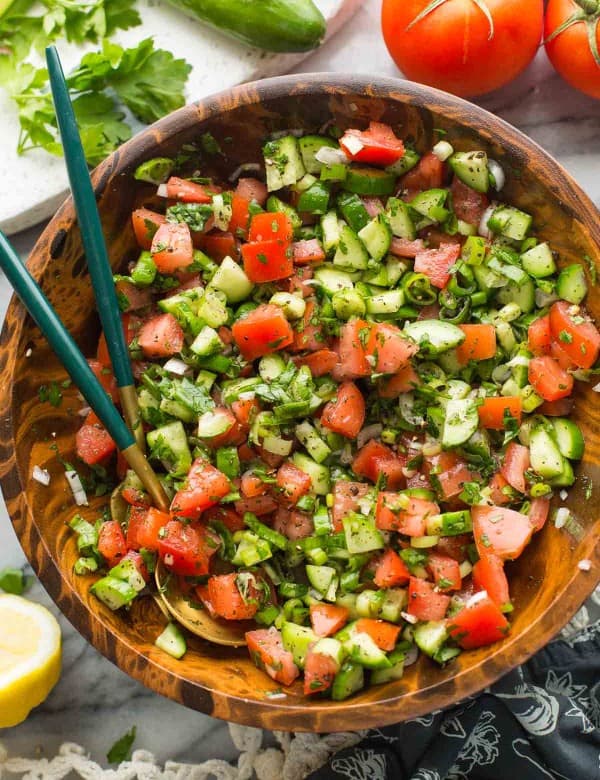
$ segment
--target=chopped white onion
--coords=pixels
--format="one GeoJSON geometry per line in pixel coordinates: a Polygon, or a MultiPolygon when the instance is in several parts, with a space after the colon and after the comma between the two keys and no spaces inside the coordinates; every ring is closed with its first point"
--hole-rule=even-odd
{"type": "Polygon", "coordinates": [[[167,566],[172,566],[174,562],[174,558],[172,554],[167,553],[164,557],[164,564],[167,566]]]}
{"type": "Polygon", "coordinates": [[[164,369],[168,372],[174,374],[178,376],[183,376],[192,373],[191,367],[187,365],[184,361],[178,358],[170,358],[164,365],[164,369]]]}
{"type": "Polygon", "coordinates": [[[539,288],[536,288],[535,293],[535,303],[538,308],[544,308],[559,300],[559,296],[553,293],[547,293],[539,288]]]}
{"type": "Polygon", "coordinates": [[[592,561],[589,559],[583,559],[579,561],[578,565],[578,569],[582,571],[587,572],[591,570],[592,566],[592,561]]]}
{"type": "Polygon", "coordinates": [[[354,135],[347,134],[344,140],[344,144],[345,146],[353,157],[359,153],[365,146],[361,139],[354,135]]]}
{"type": "Polygon", "coordinates": [[[560,499],[564,501],[568,498],[568,492],[564,489],[562,489],[559,494],[560,499]]]}
{"type": "Polygon", "coordinates": [[[440,442],[434,440],[425,442],[422,448],[422,452],[424,456],[429,457],[437,455],[441,452],[442,448],[440,442]]]}
{"type": "Polygon", "coordinates": [[[349,162],[348,158],[342,149],[324,146],[315,153],[315,159],[319,162],[325,165],[346,164],[349,162]]]}
{"type": "Polygon", "coordinates": [[[528,368],[530,361],[526,356],[522,355],[517,355],[511,359],[506,365],[510,367],[523,366],[528,368]]]}
{"type": "Polygon", "coordinates": [[[85,418],[88,416],[91,410],[91,407],[87,406],[83,406],[78,412],[78,416],[85,418]]]}
{"type": "Polygon", "coordinates": [[[168,196],[167,184],[166,183],[162,183],[158,186],[157,191],[157,196],[160,197],[167,198],[168,196]]]}
{"type": "Polygon", "coordinates": [[[255,392],[253,391],[248,391],[244,392],[240,392],[238,398],[242,401],[253,401],[256,396],[255,392]]]}
{"type": "Polygon", "coordinates": [[[442,162],[444,162],[451,157],[454,152],[452,145],[449,142],[442,140],[437,143],[433,146],[432,153],[442,162]]]}
{"type": "Polygon", "coordinates": [[[299,128],[295,128],[293,129],[287,129],[279,131],[276,131],[270,134],[270,139],[276,140],[291,135],[297,138],[299,138],[305,135],[306,130],[299,128]]]}
{"type": "Polygon", "coordinates": [[[471,607],[475,605],[484,599],[488,598],[488,594],[486,590],[482,590],[474,594],[466,601],[465,606],[467,607],[471,607]]]}
{"type": "Polygon", "coordinates": [[[360,449],[370,440],[379,436],[383,429],[383,425],[378,423],[376,424],[372,424],[365,427],[358,433],[356,441],[358,449],[360,449]]]}
{"type": "Polygon", "coordinates": [[[413,665],[418,659],[419,652],[417,646],[413,645],[407,652],[404,661],[403,666],[406,667],[413,665]]]}
{"type": "Polygon", "coordinates": [[[411,624],[414,624],[418,622],[418,618],[416,616],[406,612],[402,611],[401,613],[401,617],[407,622],[411,624]]]}
{"type": "Polygon", "coordinates": [[[265,695],[268,699],[273,700],[287,698],[287,694],[286,694],[282,692],[267,692],[265,695]]]}
{"type": "Polygon", "coordinates": [[[25,353],[25,357],[27,358],[31,357],[32,353],[32,348],[28,348],[25,353]]]}
{"type": "Polygon", "coordinates": [[[373,507],[373,500],[367,497],[363,497],[357,501],[357,503],[361,513],[366,516],[369,515],[373,507]]]}
{"type": "Polygon", "coordinates": [[[490,158],[488,161],[488,169],[494,182],[493,186],[496,191],[501,191],[505,185],[506,177],[503,169],[497,161],[490,158]]]}
{"type": "Polygon", "coordinates": [[[37,465],[34,465],[32,472],[32,479],[45,486],[48,486],[50,483],[50,473],[45,469],[43,469],[37,465]]]}
{"type": "Polygon", "coordinates": [[[75,502],[77,506],[88,506],[88,501],[87,496],[78,473],[74,470],[66,470],[65,475],[73,494],[75,502]]]}
{"type": "Polygon", "coordinates": [[[556,512],[554,522],[555,527],[559,529],[565,526],[570,517],[570,512],[568,508],[564,507],[560,507],[556,512]]]}
{"type": "Polygon", "coordinates": [[[600,383],[597,384],[592,387],[592,391],[600,393],[600,383]]]}
{"type": "Polygon", "coordinates": [[[410,479],[414,477],[418,472],[414,469],[410,469],[404,466],[403,466],[401,470],[403,475],[406,479],[410,479]]]}
{"type": "Polygon", "coordinates": [[[490,204],[483,214],[480,221],[478,228],[478,234],[482,237],[488,239],[492,239],[492,233],[488,226],[488,221],[492,215],[495,210],[496,206],[495,204],[490,204]]]}
{"type": "Polygon", "coordinates": [[[234,171],[229,177],[229,181],[233,183],[240,177],[242,173],[251,171],[252,172],[261,172],[261,166],[257,163],[244,163],[237,167],[234,171]]]}

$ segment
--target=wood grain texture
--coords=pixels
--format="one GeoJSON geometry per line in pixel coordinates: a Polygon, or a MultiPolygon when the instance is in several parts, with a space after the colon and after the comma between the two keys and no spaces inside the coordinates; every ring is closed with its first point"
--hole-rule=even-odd
{"type": "MultiPolygon", "coordinates": [[[[12,301],[0,341],[0,370],[9,391],[0,398],[0,480],[12,520],[29,560],[53,599],[77,629],[105,656],[153,690],[219,718],[272,729],[327,732],[372,727],[408,719],[454,703],[481,690],[543,646],[567,622],[598,582],[600,519],[597,500],[585,500],[581,478],[571,493],[570,506],[579,524],[574,535],[549,524],[510,569],[515,608],[510,635],[501,644],[464,654],[443,670],[423,658],[399,682],[371,688],[346,703],[303,699],[299,684],[285,691],[286,699],[270,700],[265,693],[278,687],[252,665],[244,649],[225,649],[189,637],[190,649],[183,661],[174,661],[152,644],[165,620],[152,598],[137,601],[129,614],[112,614],[88,594],[89,580],[71,573],[76,554],[74,539],[64,525],[75,511],[55,450],[67,460],[73,457],[80,402],[70,387],[59,410],[38,402],[37,390],[41,383],[64,379],[64,372],[19,303],[12,301]],[[52,472],[51,486],[46,488],[31,480],[32,466],[37,463],[52,472]],[[593,561],[592,571],[581,573],[576,564],[585,557],[593,561]]],[[[180,110],[132,140],[95,170],[94,181],[113,267],[120,268],[137,253],[128,215],[135,206],[153,204],[153,188],[134,182],[131,175],[137,164],[158,154],[170,156],[209,130],[218,139],[224,154],[200,162],[203,174],[227,175],[240,163],[259,161],[261,141],[268,132],[298,127],[313,132],[332,119],[339,127],[364,126],[370,119],[390,122],[401,137],[412,139],[421,152],[431,146],[434,128],[444,128],[455,149],[484,148],[506,168],[508,182],[502,197],[534,214],[537,231],[559,251],[562,263],[581,261],[585,254],[600,268],[600,217],[591,202],[563,169],[524,135],[481,109],[438,91],[393,80],[368,81],[360,78],[319,75],[277,78],[231,90],[180,110]]],[[[28,265],[86,354],[93,355],[99,329],[71,200],[62,206],[33,251],[28,265]]],[[[578,472],[600,485],[600,404],[592,389],[579,387],[575,415],[584,432],[587,452],[578,472]]],[[[588,301],[592,313],[600,322],[600,297],[592,290],[588,301]]],[[[83,514],[94,518],[104,501],[98,498],[83,514]]]]}

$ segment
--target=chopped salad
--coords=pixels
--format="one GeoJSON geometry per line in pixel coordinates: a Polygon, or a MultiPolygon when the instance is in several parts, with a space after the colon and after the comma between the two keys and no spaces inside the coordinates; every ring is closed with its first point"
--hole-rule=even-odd
{"type": "MultiPolygon", "coordinates": [[[[125,518],[103,518],[94,524],[77,515],[70,524],[78,536],[80,574],[102,571],[91,591],[111,609],[126,608],[147,589],[158,558],[199,609],[223,621],[244,621],[252,660],[283,687],[302,677],[304,694],[344,699],[366,686],[399,679],[418,651],[443,665],[463,651],[496,643],[508,634],[513,603],[504,564],[519,557],[547,521],[552,496],[574,484],[573,464],[583,456],[583,434],[570,417],[574,381],[590,381],[600,348],[600,333],[585,311],[586,274],[582,263],[558,268],[553,248],[536,237],[532,216],[501,200],[506,172],[481,149],[456,150],[444,139],[421,156],[387,125],[372,122],[369,127],[324,135],[292,134],[266,139],[259,179],[242,174],[234,187],[195,175],[174,175],[174,161],[162,157],[143,163],[135,177],[157,184],[163,208],[135,210],[131,219],[141,254],[116,281],[126,337],[134,366],[149,455],[171,499],[170,513],[155,509],[135,474],[116,461],[122,482],[117,492],[128,506],[125,518]]],[[[115,444],[91,411],[76,435],[77,454],[94,469],[115,459],[115,444]]],[[[117,401],[106,342],[102,336],[91,367],[117,401]]],[[[172,623],[156,643],[178,658],[185,652],[184,634],[172,623]]]]}

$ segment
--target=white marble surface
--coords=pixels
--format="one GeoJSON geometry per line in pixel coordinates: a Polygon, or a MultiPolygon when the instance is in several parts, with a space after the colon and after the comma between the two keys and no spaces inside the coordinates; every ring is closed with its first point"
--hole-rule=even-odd
{"type": "MultiPolygon", "coordinates": [[[[137,746],[151,749],[163,761],[168,758],[197,762],[210,757],[233,758],[236,752],[223,723],[184,708],[148,691],[119,671],[83,641],[63,619],[65,645],[63,677],[49,699],[22,726],[0,733],[0,739],[11,753],[31,754],[39,749],[51,755],[62,740],[69,739],[85,744],[96,759],[102,759],[111,743],[134,723],[138,726],[137,746]]],[[[533,65],[515,83],[478,102],[519,128],[543,146],[571,172],[600,207],[600,104],[574,91],[554,74],[541,50],[533,65]]],[[[366,0],[365,6],[334,40],[306,61],[297,72],[328,70],[362,72],[389,76],[399,75],[388,56],[379,34],[379,0],[366,0]]],[[[2,505],[0,519],[0,566],[22,564],[23,557],[2,505]]],[[[39,233],[39,227],[14,237],[19,250],[26,253],[39,233]]],[[[6,285],[0,282],[0,313],[4,313],[8,296],[6,285]]],[[[39,588],[34,595],[48,601],[39,588]]]]}

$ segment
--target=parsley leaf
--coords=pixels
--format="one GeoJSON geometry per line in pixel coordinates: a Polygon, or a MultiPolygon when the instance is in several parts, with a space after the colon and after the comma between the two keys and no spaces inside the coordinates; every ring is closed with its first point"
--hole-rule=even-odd
{"type": "Polygon", "coordinates": [[[120,763],[126,760],[130,757],[132,747],[136,737],[136,726],[133,726],[132,729],[115,742],[109,750],[106,757],[109,763],[114,764],[120,763]]]}

